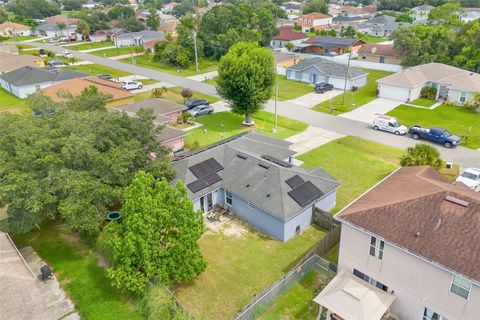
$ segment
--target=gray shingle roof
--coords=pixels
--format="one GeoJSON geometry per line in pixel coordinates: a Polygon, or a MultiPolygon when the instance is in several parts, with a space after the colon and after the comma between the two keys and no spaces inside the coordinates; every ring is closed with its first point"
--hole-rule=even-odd
{"type": "Polygon", "coordinates": [[[54,69],[48,69],[46,68],[42,69],[34,67],[26,66],[0,75],[0,78],[9,83],[16,86],[20,86],[33,85],[46,82],[55,82],[62,81],[75,78],[86,77],[87,75],[77,71],[65,69],[64,70],[54,69]]]}
{"type": "Polygon", "coordinates": [[[356,21],[367,20],[364,17],[356,16],[351,17],[349,16],[338,16],[336,17],[332,18],[333,22],[342,21],[356,21]]]}
{"type": "MultiPolygon", "coordinates": [[[[51,22],[46,22],[36,27],[35,30],[40,31],[44,31],[48,30],[55,31],[60,31],[60,28],[59,28],[57,23],[51,22]]],[[[77,27],[77,25],[73,24],[69,24],[68,27],[69,30],[76,29],[77,27]]],[[[66,27],[62,29],[64,30],[68,29],[67,28],[67,26],[64,26],[66,27]]]]}
{"type": "Polygon", "coordinates": [[[167,114],[178,111],[185,110],[186,108],[185,106],[168,101],[164,99],[149,99],[143,101],[122,105],[115,108],[127,112],[136,113],[142,109],[153,109],[153,115],[160,115],[167,114]]]}
{"type": "Polygon", "coordinates": [[[326,36],[315,36],[317,37],[313,37],[306,43],[311,43],[315,45],[319,45],[323,47],[349,47],[356,43],[355,42],[359,41],[359,39],[353,38],[348,38],[344,37],[342,38],[338,37],[326,36]]]}
{"type": "Polygon", "coordinates": [[[157,137],[160,142],[166,142],[188,135],[188,133],[182,130],[169,126],[165,126],[160,132],[158,136],[157,137]]]}
{"type": "Polygon", "coordinates": [[[225,168],[216,173],[223,179],[206,188],[193,193],[187,188],[190,199],[196,199],[216,189],[222,187],[232,192],[258,208],[284,221],[291,219],[309,205],[319,199],[314,200],[302,208],[288,193],[292,189],[285,181],[298,174],[304,181],[310,181],[326,195],[339,187],[339,183],[323,170],[309,170],[294,166],[287,168],[273,163],[262,158],[262,154],[276,156],[268,152],[274,152],[281,156],[280,145],[285,149],[284,154],[291,153],[286,143],[274,138],[268,137],[258,133],[250,133],[233,140],[227,143],[221,144],[190,156],[173,162],[173,166],[177,173],[175,180],[181,180],[186,185],[198,179],[188,168],[208,159],[213,158],[225,168]],[[243,155],[244,160],[237,155],[243,155]]]}
{"type": "MultiPolygon", "coordinates": [[[[345,77],[347,66],[342,64],[336,63],[332,61],[322,58],[318,57],[301,61],[297,64],[287,69],[288,70],[302,71],[313,66],[326,76],[345,77]]],[[[349,74],[348,79],[354,79],[367,75],[368,73],[359,68],[351,67],[349,69],[349,74]]]]}
{"type": "Polygon", "coordinates": [[[125,33],[118,36],[117,35],[117,39],[132,38],[142,38],[144,42],[147,41],[155,39],[160,39],[165,37],[165,33],[163,32],[148,30],[144,30],[144,31],[125,33]]]}

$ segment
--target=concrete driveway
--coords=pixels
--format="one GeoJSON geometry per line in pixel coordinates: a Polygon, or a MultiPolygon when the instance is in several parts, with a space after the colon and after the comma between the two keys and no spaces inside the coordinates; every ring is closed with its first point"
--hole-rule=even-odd
{"type": "Polygon", "coordinates": [[[340,117],[348,118],[349,119],[359,121],[366,123],[371,124],[375,114],[384,114],[388,112],[396,107],[402,103],[402,102],[396,100],[392,100],[383,98],[378,98],[354,110],[347,113],[341,114],[340,117]]]}
{"type": "MultiPolygon", "coordinates": [[[[322,102],[326,101],[342,93],[344,91],[337,89],[333,89],[335,90],[328,91],[322,94],[314,93],[314,92],[307,94],[291,100],[288,100],[288,102],[301,106],[308,108],[311,108],[322,102]]],[[[313,91],[313,87],[312,86],[312,91],[313,91]]]]}
{"type": "Polygon", "coordinates": [[[298,153],[295,155],[300,155],[327,143],[334,140],[344,137],[344,135],[331,131],[323,129],[319,127],[313,126],[309,126],[306,130],[300,133],[290,137],[285,140],[293,144],[288,148],[298,153]]]}

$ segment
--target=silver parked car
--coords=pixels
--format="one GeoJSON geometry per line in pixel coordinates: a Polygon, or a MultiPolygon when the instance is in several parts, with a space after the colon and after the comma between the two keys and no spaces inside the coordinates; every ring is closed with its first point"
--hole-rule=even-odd
{"type": "Polygon", "coordinates": [[[214,110],[212,106],[208,105],[199,105],[187,111],[194,117],[198,117],[204,115],[212,114],[214,110]]]}

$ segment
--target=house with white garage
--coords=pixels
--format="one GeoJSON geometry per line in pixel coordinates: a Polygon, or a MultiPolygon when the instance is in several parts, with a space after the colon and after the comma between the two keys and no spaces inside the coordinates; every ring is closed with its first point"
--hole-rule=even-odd
{"type": "Polygon", "coordinates": [[[437,90],[435,99],[441,101],[447,101],[459,104],[471,103],[476,93],[480,92],[480,74],[470,71],[440,63],[429,63],[408,68],[386,77],[377,80],[378,86],[378,97],[406,102],[410,102],[420,97],[422,88],[428,86],[435,88],[437,90]]]}
{"type": "Polygon", "coordinates": [[[336,63],[330,60],[323,58],[317,57],[301,61],[291,67],[287,68],[286,73],[287,79],[310,83],[313,84],[325,82],[332,85],[336,88],[343,89],[345,85],[345,79],[347,82],[347,88],[349,89],[353,87],[361,87],[366,84],[368,73],[358,68],[352,67],[348,68],[348,76],[347,73],[347,65],[336,63]]]}
{"type": "Polygon", "coordinates": [[[163,32],[147,30],[142,30],[144,31],[136,32],[124,33],[113,37],[114,41],[116,47],[142,46],[146,43],[154,40],[157,41],[165,41],[165,33],[163,32]]]}
{"type": "Polygon", "coordinates": [[[246,221],[266,234],[281,241],[287,241],[311,224],[314,207],[327,211],[333,210],[336,203],[336,192],[340,185],[331,175],[321,168],[306,169],[292,165],[292,158],[296,152],[289,149],[289,142],[251,131],[230,138],[191,153],[179,154],[173,159],[172,165],[176,172],[174,182],[180,180],[186,185],[188,197],[193,201],[195,210],[200,210],[205,214],[219,207],[226,208],[234,215],[246,221]]]}

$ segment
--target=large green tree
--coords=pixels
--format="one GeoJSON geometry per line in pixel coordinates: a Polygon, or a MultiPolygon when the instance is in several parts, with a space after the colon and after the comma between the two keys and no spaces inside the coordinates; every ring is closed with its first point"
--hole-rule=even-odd
{"type": "Polygon", "coordinates": [[[0,24],[6,22],[8,19],[8,13],[3,9],[5,8],[0,7],[0,24]]]}
{"type": "Polygon", "coordinates": [[[206,264],[200,252],[198,241],[204,231],[202,215],[200,211],[195,211],[184,187],[180,181],[175,185],[169,184],[165,179],[157,180],[150,174],[140,171],[134,177],[131,184],[126,188],[124,205],[121,211],[123,218],[122,223],[110,223],[104,230],[106,241],[112,249],[113,259],[113,266],[108,271],[108,275],[112,280],[114,286],[122,290],[137,293],[144,292],[149,281],[155,279],[164,284],[176,283],[191,280],[204,271],[206,264]]]}
{"type": "Polygon", "coordinates": [[[233,113],[244,114],[246,118],[245,123],[252,124],[252,114],[262,108],[264,103],[270,98],[276,78],[276,73],[273,55],[270,50],[260,47],[257,43],[249,42],[241,42],[232,46],[226,55],[221,58],[218,70],[219,75],[217,83],[219,94],[231,103],[233,113]]]}
{"type": "Polygon", "coordinates": [[[437,169],[441,169],[443,162],[437,149],[431,145],[423,143],[415,144],[415,147],[409,147],[406,152],[401,156],[400,163],[402,167],[409,166],[420,166],[427,165],[437,169]]]}
{"type": "Polygon", "coordinates": [[[195,9],[193,4],[192,1],[188,0],[183,0],[181,3],[174,7],[173,11],[173,15],[178,18],[179,18],[185,15],[195,13],[195,9]]]}
{"type": "Polygon", "coordinates": [[[40,19],[51,16],[60,14],[61,10],[59,6],[55,3],[44,0],[16,0],[6,7],[10,12],[23,17],[36,19],[40,19]]]}
{"type": "Polygon", "coordinates": [[[158,28],[160,24],[160,18],[155,8],[150,8],[149,11],[149,15],[148,15],[146,23],[148,27],[152,30],[156,31],[158,28]]]}
{"type": "Polygon", "coordinates": [[[19,115],[0,113],[0,196],[0,207],[7,207],[9,226],[13,232],[25,232],[37,227],[47,219],[61,219],[65,228],[96,233],[110,205],[122,201],[124,189],[130,183],[135,172],[141,170],[152,173],[156,178],[171,177],[172,173],[169,163],[169,152],[158,142],[151,115],[147,112],[142,112],[136,117],[130,117],[120,112],[107,112],[104,104],[95,101],[105,101],[105,96],[90,88],[80,96],[70,99],[60,104],[56,104],[44,97],[31,98],[32,107],[40,108],[37,113],[44,116],[19,115]],[[156,154],[156,161],[151,157],[156,154]]]}
{"type": "Polygon", "coordinates": [[[433,9],[429,12],[428,19],[430,21],[444,25],[451,26],[458,26],[462,25],[461,17],[464,13],[463,8],[462,10],[459,3],[447,3],[433,9]]]}
{"type": "Polygon", "coordinates": [[[303,10],[303,14],[306,14],[314,12],[318,12],[326,14],[328,14],[328,4],[323,0],[310,0],[304,5],[303,10]]]}
{"type": "Polygon", "coordinates": [[[124,29],[129,32],[138,32],[146,29],[144,25],[134,17],[132,17],[134,16],[118,20],[117,27],[120,28],[124,29]]]}

